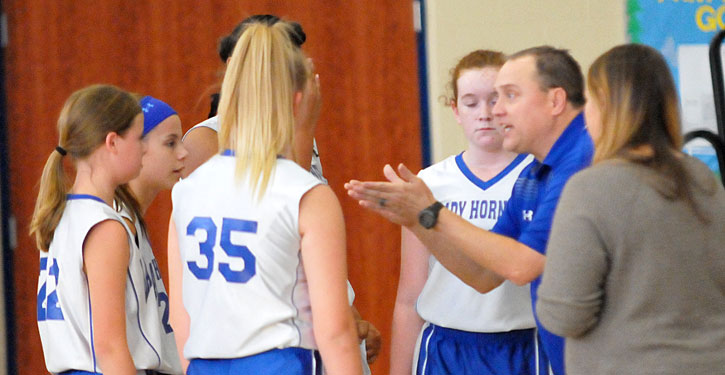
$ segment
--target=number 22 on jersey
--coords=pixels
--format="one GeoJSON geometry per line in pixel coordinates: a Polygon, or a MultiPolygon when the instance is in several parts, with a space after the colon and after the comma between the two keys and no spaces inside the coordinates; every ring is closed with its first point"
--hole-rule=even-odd
{"type": "Polygon", "coordinates": [[[40,279],[43,283],[38,291],[37,300],[37,321],[54,320],[64,320],[63,314],[60,306],[57,292],[57,288],[60,270],[56,259],[48,257],[42,257],[40,260],[40,279]],[[52,287],[52,292],[48,293],[51,289],[52,287]]]}
{"type": "Polygon", "coordinates": [[[215,260],[214,247],[218,243],[222,250],[231,258],[241,258],[245,266],[240,270],[233,270],[229,263],[219,262],[216,268],[227,282],[238,283],[247,283],[256,273],[256,258],[247,246],[232,243],[231,239],[233,232],[257,234],[257,222],[239,219],[223,218],[220,235],[217,243],[217,226],[210,217],[194,217],[186,228],[186,235],[196,237],[198,231],[206,232],[206,238],[203,242],[199,241],[199,252],[206,260],[206,266],[200,266],[197,261],[187,261],[187,265],[190,271],[198,280],[209,280],[215,270],[215,260]]]}

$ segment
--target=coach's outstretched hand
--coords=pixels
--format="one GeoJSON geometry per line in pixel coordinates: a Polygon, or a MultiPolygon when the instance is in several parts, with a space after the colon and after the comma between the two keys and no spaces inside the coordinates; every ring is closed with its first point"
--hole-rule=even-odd
{"type": "Polygon", "coordinates": [[[378,213],[387,219],[402,226],[411,227],[417,224],[420,211],[437,201],[426,184],[401,163],[398,167],[398,173],[390,166],[386,164],[383,171],[388,182],[376,182],[352,180],[345,184],[349,196],[359,201],[360,205],[378,213]]]}

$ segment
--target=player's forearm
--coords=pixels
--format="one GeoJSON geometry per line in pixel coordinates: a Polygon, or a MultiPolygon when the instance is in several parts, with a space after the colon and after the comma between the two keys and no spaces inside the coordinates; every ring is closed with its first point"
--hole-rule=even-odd
{"type": "Polygon", "coordinates": [[[175,343],[178,355],[185,374],[188,366],[190,362],[183,356],[183,349],[189,334],[189,326],[188,328],[189,320],[188,315],[185,310],[181,311],[176,311],[171,308],[170,323],[174,330],[175,343]]]}
{"type": "Polygon", "coordinates": [[[135,375],[136,371],[135,366],[129,351],[125,338],[115,340],[106,338],[104,339],[99,338],[93,341],[96,343],[94,347],[96,356],[103,374],[112,375],[135,375]]]}
{"type": "Polygon", "coordinates": [[[349,324],[326,324],[326,327],[319,327],[317,322],[314,329],[316,341],[322,357],[324,366],[327,374],[332,375],[343,374],[348,375],[362,375],[362,361],[356,337],[354,325],[351,318],[349,324]]]}
{"type": "Polygon", "coordinates": [[[394,310],[391,347],[390,360],[390,375],[410,375],[412,370],[416,339],[424,322],[418,315],[414,308],[414,304],[404,303],[397,302],[394,310]]]}
{"type": "Polygon", "coordinates": [[[183,349],[186,341],[189,335],[189,327],[190,319],[188,313],[183,306],[182,295],[182,265],[178,247],[178,242],[175,221],[170,217],[169,224],[167,246],[167,259],[169,279],[169,296],[170,312],[169,321],[174,331],[175,343],[184,374],[190,362],[183,356],[183,349]]]}

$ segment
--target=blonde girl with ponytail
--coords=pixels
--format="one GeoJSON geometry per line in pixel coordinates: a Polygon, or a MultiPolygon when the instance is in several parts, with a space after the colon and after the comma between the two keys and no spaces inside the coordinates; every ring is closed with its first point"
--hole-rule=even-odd
{"type": "MultiPolygon", "coordinates": [[[[220,127],[219,138],[220,152],[175,186],[172,193],[173,209],[169,238],[170,289],[172,302],[181,300],[188,315],[188,338],[183,346],[184,356],[191,361],[187,374],[316,374],[324,367],[328,374],[361,374],[362,369],[353,317],[347,301],[345,231],[341,208],[332,190],[295,162],[295,112],[310,93],[305,89],[314,83],[305,55],[289,41],[289,23],[283,21],[272,24],[252,24],[243,32],[232,53],[222,85],[219,109],[220,127]]],[[[186,320],[172,314],[172,324],[186,320]]]]}
{"type": "Polygon", "coordinates": [[[132,95],[114,86],[94,85],[74,92],[65,103],[58,121],[59,143],[47,160],[40,183],[40,189],[30,228],[40,250],[40,270],[37,308],[39,329],[47,368],[50,373],[79,374],[136,374],[156,370],[158,356],[145,338],[137,311],[138,294],[143,292],[143,284],[135,285],[132,277],[136,258],[129,229],[113,206],[116,197],[121,200],[129,192],[119,187],[139,175],[145,148],[142,142],[143,118],[139,104],[132,95]],[[75,175],[71,184],[64,171],[63,160],[68,158],[75,168],[75,175]]]}

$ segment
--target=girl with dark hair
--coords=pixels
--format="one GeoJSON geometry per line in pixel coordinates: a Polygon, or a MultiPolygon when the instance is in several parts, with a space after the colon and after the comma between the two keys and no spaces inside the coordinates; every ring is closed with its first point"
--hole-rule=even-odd
{"type": "MultiPolygon", "coordinates": [[[[310,165],[310,171],[322,181],[326,182],[322,174],[322,169],[313,135],[319,116],[321,102],[319,87],[319,78],[315,75],[314,85],[310,86],[296,117],[298,118],[298,126],[296,131],[302,135],[309,134],[309,137],[305,136],[298,137],[298,143],[295,144],[296,160],[300,165],[310,165]]],[[[212,98],[211,108],[208,119],[196,125],[187,131],[183,138],[184,144],[189,152],[185,162],[184,178],[190,174],[200,165],[218,152],[218,145],[217,134],[219,130],[219,120],[216,113],[219,97],[216,93],[212,98]]],[[[254,15],[245,19],[236,26],[231,33],[220,40],[218,48],[219,56],[226,65],[241,33],[250,25],[259,24],[271,26],[280,21],[279,17],[272,15],[254,15]]],[[[298,22],[288,22],[290,28],[286,33],[295,48],[300,48],[306,40],[306,35],[298,22]]]]}

